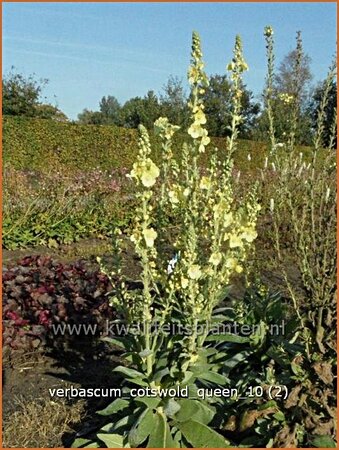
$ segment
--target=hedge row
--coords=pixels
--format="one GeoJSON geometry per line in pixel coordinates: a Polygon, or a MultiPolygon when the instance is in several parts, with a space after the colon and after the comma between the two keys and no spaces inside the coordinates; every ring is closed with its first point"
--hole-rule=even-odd
{"type": "MultiPolygon", "coordinates": [[[[81,125],[73,123],[63,123],[51,120],[4,116],[3,122],[3,160],[5,164],[9,163],[13,167],[17,169],[44,170],[55,165],[64,165],[71,169],[91,170],[95,167],[102,169],[108,169],[126,167],[131,167],[138,150],[137,142],[139,133],[134,129],[127,129],[106,125],[102,126],[90,125],[81,125]]],[[[238,152],[235,156],[236,165],[240,169],[252,168],[261,166],[265,157],[265,144],[244,140],[239,142],[238,152]],[[247,160],[249,152],[251,156],[251,161],[247,160]]],[[[226,151],[226,143],[224,139],[214,137],[204,158],[208,158],[212,148],[216,146],[222,151],[226,151]]],[[[151,134],[151,140],[153,144],[153,158],[158,161],[161,150],[160,141],[151,134]]],[[[183,141],[189,138],[183,134],[179,134],[175,140],[175,151],[180,151],[183,141]]]]}

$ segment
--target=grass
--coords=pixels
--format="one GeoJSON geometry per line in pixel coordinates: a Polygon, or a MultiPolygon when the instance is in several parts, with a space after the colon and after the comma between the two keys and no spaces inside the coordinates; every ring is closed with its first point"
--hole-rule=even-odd
{"type": "Polygon", "coordinates": [[[63,446],[62,438],[65,434],[74,432],[72,425],[81,422],[85,415],[85,401],[80,401],[76,402],[70,407],[66,400],[60,399],[54,402],[48,398],[41,398],[27,402],[22,397],[13,399],[16,405],[16,411],[6,417],[3,423],[3,448],[53,448],[63,446]]]}

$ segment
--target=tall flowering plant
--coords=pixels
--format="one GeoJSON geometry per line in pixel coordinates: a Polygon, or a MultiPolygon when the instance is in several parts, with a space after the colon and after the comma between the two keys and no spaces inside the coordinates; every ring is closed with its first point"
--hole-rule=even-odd
{"type": "Polygon", "coordinates": [[[206,118],[202,97],[208,86],[208,79],[204,69],[199,35],[194,31],[192,41],[191,64],[188,71],[188,80],[192,90],[188,105],[191,112],[191,122],[187,130],[188,142],[183,145],[180,160],[173,158],[173,136],[179,129],[162,116],[155,122],[154,127],[162,142],[162,160],[158,167],[151,157],[151,147],[147,129],[140,125],[139,153],[128,176],[134,180],[138,204],[129,238],[140,261],[141,269],[140,289],[130,290],[121,270],[121,233],[117,231],[116,268],[112,271],[106,271],[117,288],[111,301],[120,313],[121,320],[128,325],[141,324],[140,333],[122,338],[118,336],[110,340],[124,349],[128,360],[133,363],[134,367],[119,366],[116,370],[125,375],[125,393],[130,392],[130,385],[146,386],[158,392],[155,399],[138,399],[143,403],[122,403],[120,398],[101,413],[111,415],[122,407],[133,416],[136,424],[131,430],[127,422],[122,428],[112,426],[109,433],[99,438],[107,445],[113,433],[121,446],[137,446],[147,441],[147,446],[166,447],[205,446],[207,441],[215,447],[225,447],[227,440],[210,426],[216,410],[210,402],[193,399],[197,386],[205,382],[227,385],[227,378],[219,373],[219,366],[210,359],[214,352],[206,339],[215,320],[214,308],[224,299],[225,289],[230,283],[232,275],[242,272],[249,252],[256,237],[256,223],[259,207],[254,189],[238,206],[233,197],[232,154],[236,145],[237,127],[241,120],[241,73],[248,68],[243,58],[241,38],[237,37],[232,61],[228,66],[231,75],[233,104],[231,133],[226,151],[214,149],[209,166],[203,171],[200,159],[210,141],[206,127],[206,118]],[[162,395],[160,390],[167,387],[188,387],[192,398],[180,399],[162,395]],[[175,327],[170,332],[166,332],[168,324],[175,327]],[[189,333],[180,333],[184,328],[189,333]],[[198,432],[192,434],[192,427],[198,432]]]}

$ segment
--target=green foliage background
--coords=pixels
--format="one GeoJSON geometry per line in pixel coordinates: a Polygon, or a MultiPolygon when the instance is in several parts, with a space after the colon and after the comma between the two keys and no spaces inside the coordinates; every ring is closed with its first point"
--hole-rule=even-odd
{"type": "MultiPolygon", "coordinates": [[[[69,169],[80,170],[89,170],[95,168],[106,170],[124,167],[130,168],[134,162],[138,149],[137,145],[138,134],[137,130],[123,128],[112,125],[83,125],[59,122],[52,120],[4,116],[3,121],[3,156],[4,166],[9,164],[16,169],[45,170],[53,165],[66,165],[69,169]]],[[[263,165],[266,153],[266,144],[247,140],[240,140],[238,150],[235,156],[235,166],[241,170],[253,169],[263,165]],[[248,154],[252,156],[248,161],[248,154]]],[[[212,138],[205,156],[207,160],[210,156],[210,150],[215,146],[226,153],[226,140],[222,138],[212,138]]],[[[154,162],[159,162],[161,148],[159,140],[151,133],[151,138],[154,162]]],[[[174,149],[181,149],[183,141],[188,139],[186,135],[178,135],[174,141],[174,149]]]]}

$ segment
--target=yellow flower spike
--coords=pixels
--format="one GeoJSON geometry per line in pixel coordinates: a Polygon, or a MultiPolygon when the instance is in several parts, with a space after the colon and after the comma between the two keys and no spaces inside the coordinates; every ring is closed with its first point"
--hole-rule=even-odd
{"type": "Polygon", "coordinates": [[[197,280],[201,277],[202,273],[199,265],[192,265],[188,270],[188,276],[192,279],[197,280]]]}
{"type": "Polygon", "coordinates": [[[147,229],[143,230],[143,234],[146,244],[147,247],[152,247],[154,246],[154,242],[157,237],[157,232],[152,228],[147,229]]]}

